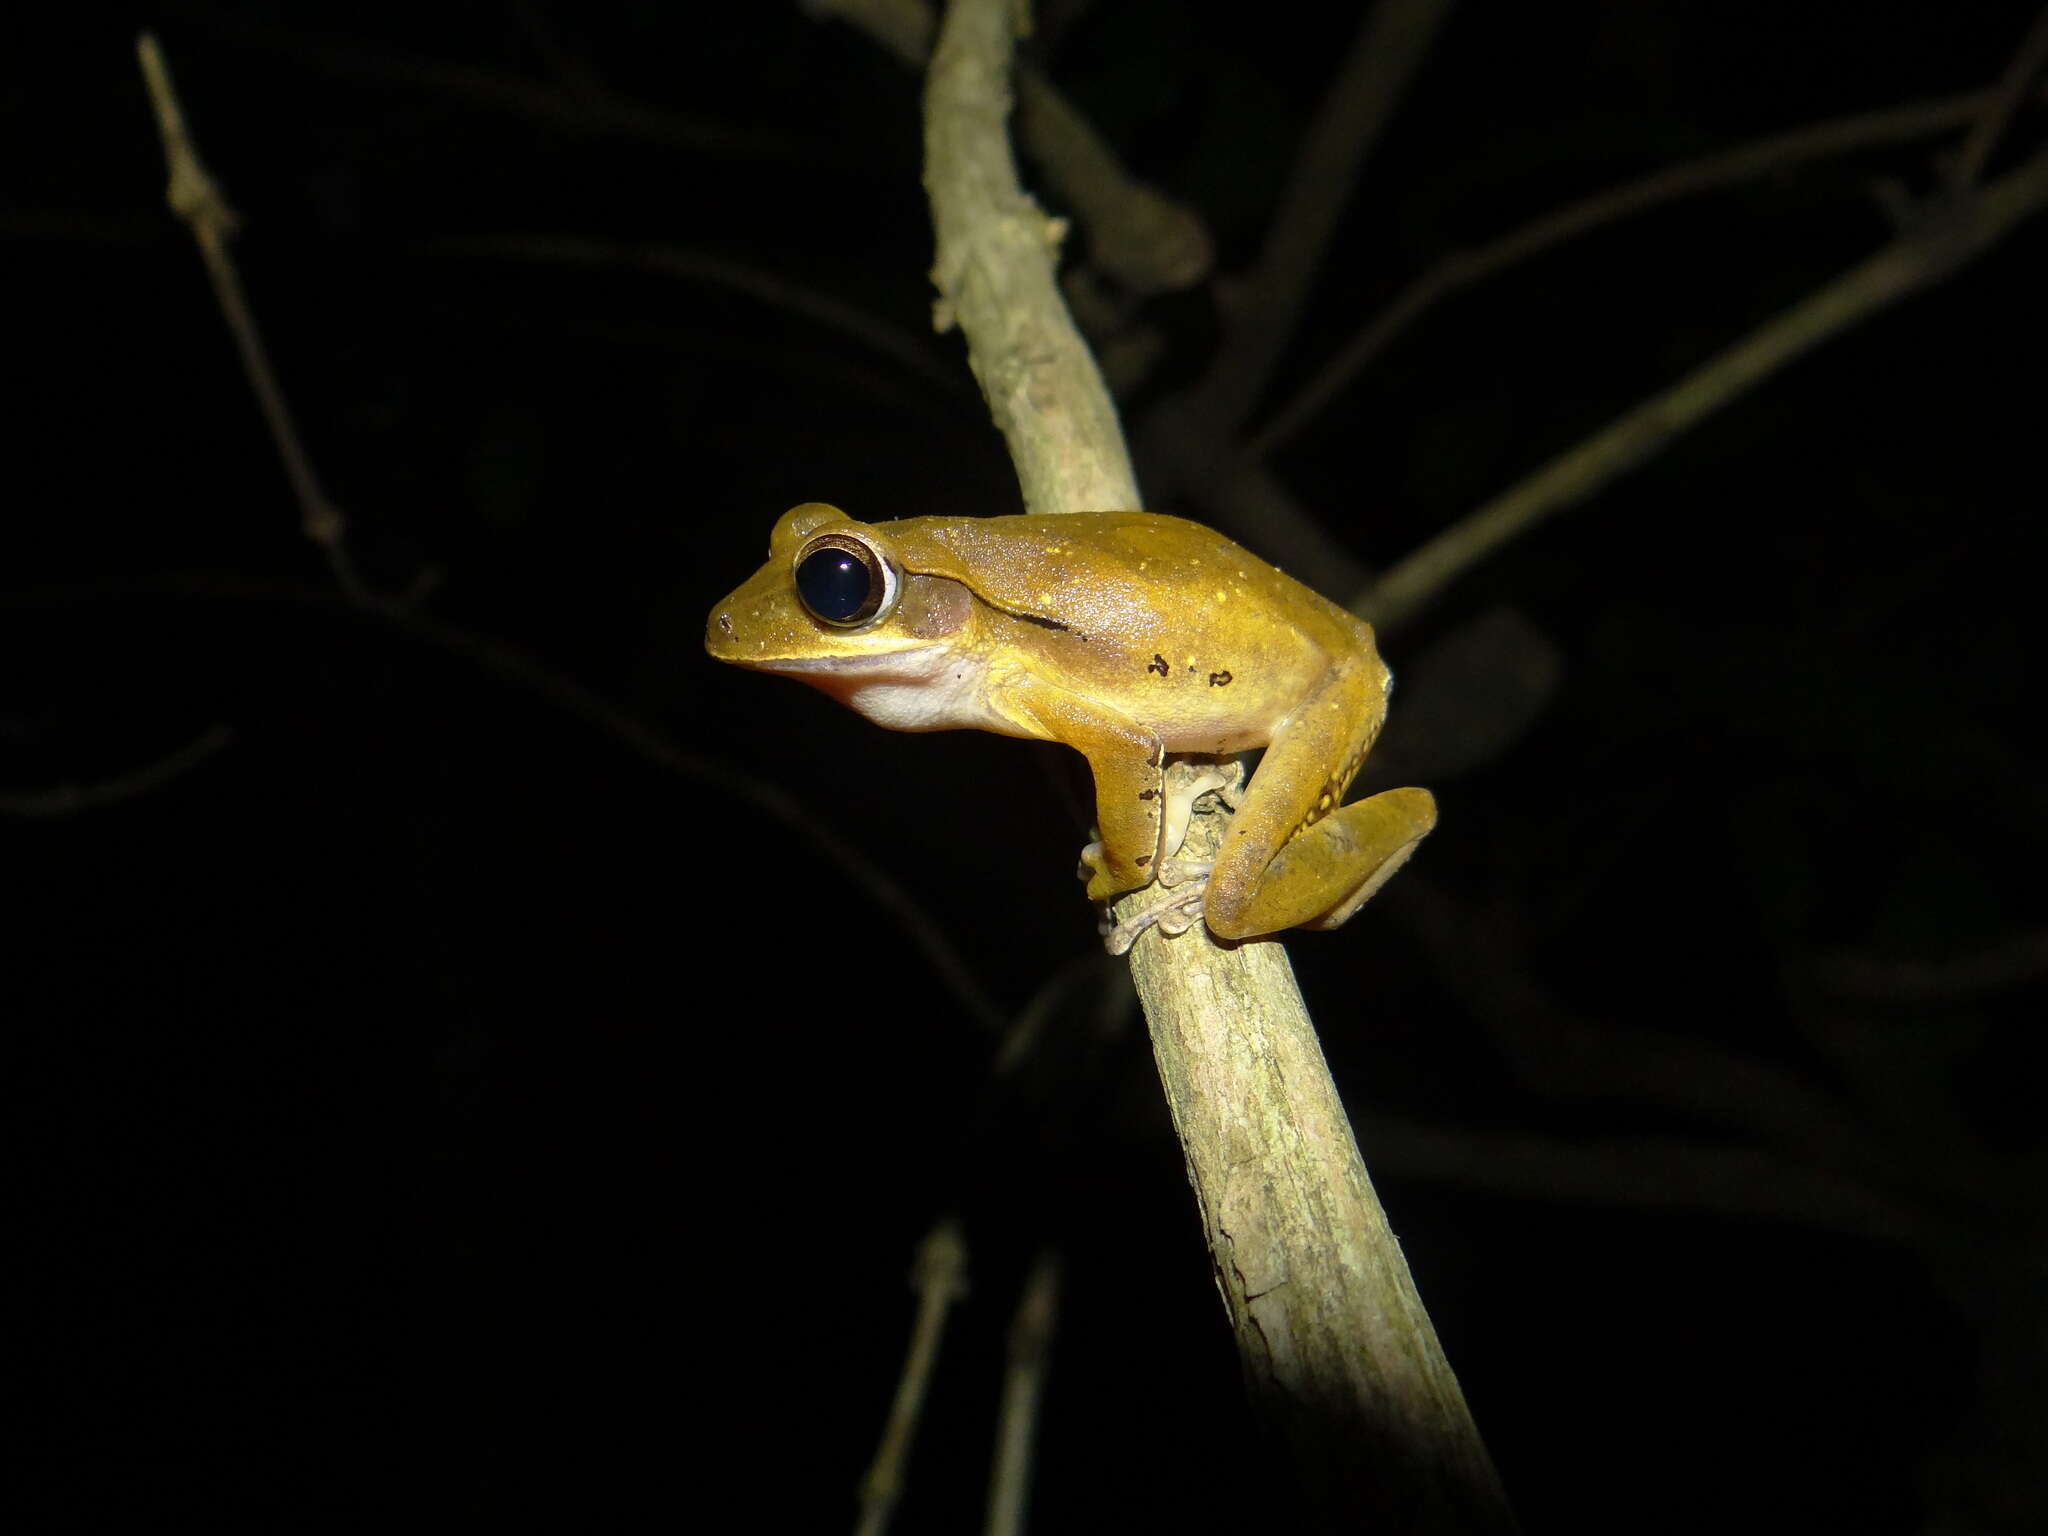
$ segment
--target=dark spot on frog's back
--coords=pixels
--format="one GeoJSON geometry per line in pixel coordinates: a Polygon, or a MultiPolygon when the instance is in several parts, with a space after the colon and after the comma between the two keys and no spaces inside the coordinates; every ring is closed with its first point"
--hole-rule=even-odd
{"type": "Polygon", "coordinates": [[[1155,653],[1145,670],[1149,673],[1155,673],[1162,677],[1168,676],[1170,669],[1164,657],[1155,653]]]}
{"type": "Polygon", "coordinates": [[[1228,669],[1208,674],[1209,685],[1213,687],[1228,687],[1233,680],[1233,675],[1228,669]]]}
{"type": "Polygon", "coordinates": [[[1156,788],[1148,788],[1139,792],[1137,797],[1141,802],[1154,800],[1158,798],[1159,792],[1156,788]]]}

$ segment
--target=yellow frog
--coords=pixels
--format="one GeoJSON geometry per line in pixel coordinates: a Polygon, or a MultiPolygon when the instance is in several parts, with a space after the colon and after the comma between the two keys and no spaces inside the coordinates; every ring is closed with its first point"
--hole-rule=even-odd
{"type": "Polygon", "coordinates": [[[1341,799],[1382,726],[1390,680],[1369,626],[1212,530],[1181,518],[1137,512],[915,518],[864,525],[829,505],[808,502],[785,513],[773,527],[767,564],[711,612],[706,650],[722,661],[792,677],[821,689],[884,727],[907,731],[971,728],[1066,743],[1087,757],[1096,784],[1098,840],[1082,853],[1089,897],[1105,901],[1158,880],[1168,892],[1109,934],[1111,952],[1121,953],[1149,925],[1174,934],[1201,920],[1224,940],[1342,923],[1392,875],[1435,824],[1434,798],[1424,789],[1391,789],[1345,807],[1341,799]],[[1195,800],[1212,788],[1237,807],[1213,864],[1175,859],[1195,800]],[[1247,787],[1212,762],[1260,746],[1267,751],[1247,787]],[[1193,768],[1168,763],[1169,753],[1211,761],[1193,768]]]}

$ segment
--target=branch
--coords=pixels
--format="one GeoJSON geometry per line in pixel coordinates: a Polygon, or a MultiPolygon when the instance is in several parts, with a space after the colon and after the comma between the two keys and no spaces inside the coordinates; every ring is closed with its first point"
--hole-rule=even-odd
{"type": "Polygon", "coordinates": [[[1241,466],[1235,446],[1292,333],[1343,208],[1353,194],[1361,167],[1448,11],[1448,0],[1379,0],[1366,14],[1290,169],[1258,264],[1242,283],[1221,293],[1226,321],[1223,341],[1199,385],[1159,402],[1146,419],[1141,447],[1157,493],[1195,498],[1212,520],[1257,542],[1263,553],[1322,589],[1349,587],[1357,565],[1323,526],[1283,497],[1254,482],[1249,467],[1241,466]]]}
{"type": "Polygon", "coordinates": [[[1987,114],[1996,102],[1997,91],[1981,91],[1819,122],[1655,172],[1556,209],[1485,245],[1449,254],[1408,285],[1387,307],[1368,321],[1241,450],[1241,459],[1256,462],[1290,439],[1397,338],[1441,300],[1601,227],[1682,199],[1778,173],[1804,163],[1872,147],[1920,140],[1987,114]]]}
{"type": "Polygon", "coordinates": [[[2048,979],[2048,928],[2031,928],[1972,950],[1939,960],[1911,960],[1840,951],[1818,957],[1805,968],[1813,981],[1839,996],[1890,1005],[1961,1002],[1999,994],[2048,979]]]}
{"type": "Polygon", "coordinates": [[[353,598],[368,602],[373,596],[359,578],[347,548],[348,520],[319,483],[249,304],[228,245],[239,222],[201,160],[186,124],[170,75],[155,36],[145,31],[137,40],[138,58],[154,110],[169,169],[167,202],[191,231],[206,266],[215,297],[234,340],[241,362],[300,508],[302,533],[321,551],[340,586],[353,598]]]}
{"type": "Polygon", "coordinates": [[[1246,279],[1242,301],[1232,307],[1228,334],[1199,393],[1206,397],[1200,414],[1211,430],[1223,430],[1217,441],[1233,440],[1267,383],[1309,297],[1339,215],[1355,190],[1361,168],[1448,12],[1450,0],[1377,0],[1366,16],[1290,170],[1271,229],[1255,270],[1246,279]]]}
{"type": "Polygon", "coordinates": [[[1024,1529],[1036,1437],[1058,1316],[1062,1264],[1057,1251],[1042,1250],[1031,1268],[1012,1315],[1007,1341],[1005,1378],[998,1418],[984,1536],[1020,1536],[1024,1529]]]}
{"type": "Polygon", "coordinates": [[[973,1024],[993,1037],[1006,1030],[1006,1013],[988,996],[939,923],[882,869],[790,793],[675,743],[656,726],[515,645],[435,617],[417,607],[347,601],[328,592],[258,583],[202,571],[172,571],[123,581],[0,592],[0,610],[73,607],[84,600],[150,596],[175,599],[222,598],[290,603],[366,622],[467,661],[508,686],[570,715],[653,765],[755,809],[810,844],[875,906],[896,920],[973,1024]]]}
{"type": "Polygon", "coordinates": [[[1377,1162],[1411,1177],[1512,1198],[1655,1210],[1683,1209],[1789,1222],[1812,1230],[1837,1232],[1929,1250],[1956,1236],[1956,1223],[1919,1202],[1904,1201],[1849,1173],[1788,1158],[1775,1149],[1652,1136],[1567,1140],[1560,1137],[1437,1126],[1376,1115],[1367,1135],[1377,1162]]]}
{"type": "Polygon", "coordinates": [[[1017,467],[1025,508],[1039,513],[1136,508],[1141,505],[1117,417],[1092,356],[1070,322],[1054,279],[1059,230],[1021,190],[1005,130],[1010,42],[1007,7],[996,0],[952,4],[927,79],[925,183],[932,207],[937,247],[932,277],[939,294],[933,319],[941,332],[958,323],[969,342],[969,362],[1017,467]]]}
{"type": "Polygon", "coordinates": [[[2024,98],[2030,83],[2048,61],[2048,8],[2036,15],[2035,22],[1976,116],[1970,132],[1952,170],[1950,185],[1958,191],[1975,185],[2011,118],[2024,98]]]}
{"type": "Polygon", "coordinates": [[[1951,275],[2048,202],[2048,151],[2043,151],[1983,191],[1910,226],[1898,239],[1483,506],[1405,558],[1355,601],[1356,610],[1384,629],[1403,623],[1468,568],[1544,517],[1585,498],[1660,451],[1666,444],[1815,347],[1890,304],[1951,275]]]}
{"type": "MultiPolygon", "coordinates": [[[[1213,265],[1214,249],[1205,224],[1191,209],[1128,172],[1114,152],[1070,101],[1036,69],[1021,64],[1017,70],[1018,138],[1054,193],[1089,234],[1089,260],[1133,296],[1185,290],[1206,279],[1213,265]]],[[[922,71],[929,54],[935,15],[926,0],[800,0],[801,8],[814,15],[836,17],[863,32],[910,67],[922,71]]]]}
{"type": "Polygon", "coordinates": [[[933,344],[833,295],[751,265],[695,249],[661,243],[633,243],[568,236],[505,236],[436,240],[430,248],[566,266],[635,270],[741,293],[773,309],[795,315],[857,343],[921,379],[953,391],[961,390],[957,370],[935,355],[933,344]]]}
{"type": "Polygon", "coordinates": [[[856,1536],[882,1536],[900,1496],[915,1432],[933,1376],[948,1311],[967,1291],[967,1248],[958,1220],[948,1217],[936,1225],[919,1244],[910,1280],[919,1300],[908,1350],[877,1452],[860,1484],[856,1536]]]}
{"type": "MultiPolygon", "coordinates": [[[[1403,1530],[1511,1531],[1505,1499],[1365,1171],[1280,944],[1256,941],[1221,951],[1200,925],[1179,937],[1145,936],[1133,951],[1133,973],[1254,1401],[1291,1453],[1314,1512],[1329,1526],[1386,1521],[1403,1530]]],[[[1102,381],[1059,302],[1042,218],[1019,191],[1002,128],[1012,9],[1004,0],[953,0],[932,62],[927,91],[927,185],[934,208],[942,318],[957,315],[996,418],[1011,444],[1028,505],[1038,511],[1140,505],[1102,381]]]]}
{"type": "Polygon", "coordinates": [[[215,724],[185,745],[141,767],[116,776],[86,784],[62,784],[45,791],[0,793],[0,814],[22,818],[62,816],[100,808],[144,795],[194,769],[231,745],[236,733],[225,724],[215,724]]]}
{"type": "MultiPolygon", "coordinates": [[[[687,154],[815,168],[824,165],[862,176],[870,171],[867,161],[826,134],[779,134],[741,129],[606,90],[568,90],[516,74],[390,50],[332,33],[319,34],[228,18],[223,7],[174,3],[168,8],[183,15],[188,24],[229,45],[282,56],[326,75],[371,88],[382,103],[395,91],[459,102],[465,107],[508,115],[565,132],[607,136],[658,145],[687,154]]],[[[278,7],[275,14],[295,16],[296,8],[278,7]]]]}

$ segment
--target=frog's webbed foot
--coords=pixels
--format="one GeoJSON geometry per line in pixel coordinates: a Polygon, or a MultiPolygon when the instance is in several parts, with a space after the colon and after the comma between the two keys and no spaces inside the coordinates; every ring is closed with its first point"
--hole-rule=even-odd
{"type": "Polygon", "coordinates": [[[1205,877],[1192,884],[1161,892],[1152,900],[1112,927],[1105,916],[1102,935],[1108,952],[1112,956],[1125,954],[1144,931],[1155,926],[1166,936],[1177,936],[1202,921],[1207,886],[1206,872],[1208,865],[1199,865],[1205,877]]]}
{"type": "MultiPolygon", "coordinates": [[[[1157,865],[1156,884],[1161,890],[1124,920],[1112,924],[1106,914],[1101,929],[1109,954],[1125,954],[1142,932],[1156,926],[1163,935],[1176,936],[1203,921],[1207,880],[1214,861],[1181,858],[1178,854],[1197,801],[1212,793],[1225,806],[1235,809],[1243,799],[1244,775],[1241,761],[1237,757],[1177,757],[1167,764],[1164,776],[1165,812],[1161,843],[1166,852],[1157,865]]],[[[1083,849],[1081,873],[1084,879],[1104,868],[1103,846],[1098,840],[1083,849]]]]}

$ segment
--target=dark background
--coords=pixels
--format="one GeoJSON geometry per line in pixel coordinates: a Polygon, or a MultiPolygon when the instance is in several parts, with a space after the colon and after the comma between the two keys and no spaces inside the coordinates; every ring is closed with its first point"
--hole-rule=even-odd
{"type": "MultiPolygon", "coordinates": [[[[755,566],[780,510],[824,498],[866,518],[1017,511],[1015,486],[952,336],[931,337],[915,80],[856,33],[783,6],[189,4],[20,31],[0,72],[9,493],[0,532],[0,864],[15,900],[3,931],[7,1382],[33,1416],[0,1492],[19,1529],[356,1529],[401,1511],[447,1522],[676,1519],[739,1495],[761,1528],[841,1528],[894,1383],[913,1244],[948,1209],[967,1219],[975,1287],[947,1344],[898,1529],[957,1530],[978,1519],[1008,1306],[1032,1253],[1057,1244],[1067,1272],[1033,1506],[1043,1530],[1212,1529],[1260,1515],[1269,1482],[1139,1024],[1097,1025],[1094,919],[1070,877],[1085,818],[1067,754],[974,734],[895,737],[786,682],[714,667],[700,652],[704,614],[755,566]],[[403,614],[351,603],[308,543],[186,233],[162,205],[162,160],[131,54],[136,23],[159,28],[203,151],[245,220],[237,250],[254,306],[365,579],[385,593],[436,580],[403,614]],[[920,902],[1006,1017],[1080,961],[1025,1067],[992,1075],[995,1044],[866,889],[733,781],[780,787],[920,902]],[[646,269],[654,246],[809,287],[919,339],[923,371],[726,283],[646,269]]],[[[1344,932],[1288,940],[1383,1197],[1505,1480],[1530,1529],[1979,1531],[2036,1529],[2044,1435],[2039,988],[2048,798],[2029,740],[2039,704],[2040,220],[1937,288],[1861,325],[1475,571],[1387,644],[1401,712],[1486,726],[1486,703],[1427,692],[1428,657],[1505,614],[1556,678],[1475,762],[1389,739],[1440,797],[1443,823],[1409,871],[1344,932]]],[[[1982,87],[2006,64],[2032,14],[2016,4],[1606,4],[1460,9],[1365,173],[1272,403],[1433,259],[1617,181],[1809,121],[1982,87]]],[[[1354,560],[1381,567],[1887,240],[1877,184],[1924,196],[1953,137],[1818,161],[1608,228],[1442,306],[1270,465],[1354,560]]],[[[1239,271],[1352,23],[1321,8],[1103,2],[1055,23],[1046,65],[1140,173],[1188,201],[1239,271]]],[[[1148,306],[1169,346],[1126,420],[1200,376],[1220,329],[1208,289],[1148,306]]],[[[2039,141],[2039,110],[2021,113],[1994,175],[2039,141]]]]}

